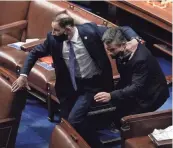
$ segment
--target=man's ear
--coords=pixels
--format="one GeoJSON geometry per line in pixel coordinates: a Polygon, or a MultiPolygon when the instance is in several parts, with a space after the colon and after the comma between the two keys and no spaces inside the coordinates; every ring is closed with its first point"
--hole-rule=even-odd
{"type": "Polygon", "coordinates": [[[127,49],[128,44],[126,43],[128,42],[124,43],[123,42],[121,50],[123,51],[123,50],[127,49]]]}
{"type": "Polygon", "coordinates": [[[71,28],[71,26],[69,25],[65,27],[67,28],[66,29],[70,30],[71,28]]]}
{"type": "Polygon", "coordinates": [[[67,31],[71,31],[72,30],[72,26],[69,25],[65,27],[66,32],[67,31]]]}
{"type": "Polygon", "coordinates": [[[104,48],[107,49],[107,45],[108,44],[104,43],[104,48]]]}

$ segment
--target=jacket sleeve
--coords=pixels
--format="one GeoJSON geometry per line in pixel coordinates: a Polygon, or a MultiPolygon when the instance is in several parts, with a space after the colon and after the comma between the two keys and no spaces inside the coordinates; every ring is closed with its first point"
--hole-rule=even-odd
{"type": "Polygon", "coordinates": [[[39,58],[46,56],[50,54],[48,46],[49,46],[48,36],[47,34],[47,38],[44,43],[36,46],[30,51],[24,63],[24,65],[21,70],[20,74],[24,74],[28,75],[34,65],[38,59],[39,58]]]}
{"type": "MultiPolygon", "coordinates": [[[[127,40],[129,40],[129,41],[133,39],[131,38],[140,38],[138,34],[130,27],[126,26],[122,27],[121,28],[127,40]]],[[[102,38],[102,37],[104,33],[108,28],[108,27],[100,25],[98,25],[99,34],[101,38],[102,38]]]]}
{"type": "Polygon", "coordinates": [[[129,41],[133,39],[131,38],[140,38],[138,34],[130,27],[126,26],[125,26],[121,27],[121,28],[127,40],[129,40],[129,41]]]}
{"type": "Polygon", "coordinates": [[[132,80],[131,85],[127,86],[126,87],[121,89],[115,90],[112,92],[111,91],[111,95],[112,101],[128,99],[132,98],[136,98],[139,94],[143,93],[144,90],[143,89],[148,78],[148,68],[146,63],[144,62],[146,61],[141,61],[137,63],[134,66],[134,70],[132,76],[132,80]]]}
{"type": "Polygon", "coordinates": [[[102,37],[104,33],[108,28],[108,27],[102,25],[98,25],[98,27],[97,27],[99,32],[98,32],[100,37],[102,38],[102,37]]]}

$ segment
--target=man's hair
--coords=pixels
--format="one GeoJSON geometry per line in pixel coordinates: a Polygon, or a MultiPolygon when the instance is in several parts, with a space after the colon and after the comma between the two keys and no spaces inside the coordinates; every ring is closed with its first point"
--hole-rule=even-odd
{"type": "Polygon", "coordinates": [[[106,44],[114,43],[118,45],[121,45],[126,43],[127,41],[123,32],[121,28],[122,27],[114,27],[107,29],[104,34],[102,38],[102,41],[106,44]]]}
{"type": "Polygon", "coordinates": [[[63,28],[64,28],[69,25],[72,26],[74,26],[74,19],[67,14],[61,13],[63,14],[59,14],[55,16],[57,17],[53,18],[53,22],[55,22],[59,23],[59,26],[63,28]]]}

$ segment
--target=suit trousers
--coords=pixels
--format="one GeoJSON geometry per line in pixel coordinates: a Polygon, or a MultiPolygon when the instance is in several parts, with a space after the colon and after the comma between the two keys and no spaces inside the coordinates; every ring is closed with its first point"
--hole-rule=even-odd
{"type": "Polygon", "coordinates": [[[95,103],[94,99],[94,95],[99,92],[102,91],[103,91],[102,86],[103,86],[100,75],[96,75],[91,78],[84,79],[80,78],[76,78],[77,87],[78,89],[77,90],[72,97],[65,100],[61,105],[61,117],[62,117],[68,120],[68,121],[77,131],[92,147],[98,146],[98,141],[94,126],[92,125],[95,123],[93,123],[87,118],[87,114],[90,109],[91,105],[95,103]]]}

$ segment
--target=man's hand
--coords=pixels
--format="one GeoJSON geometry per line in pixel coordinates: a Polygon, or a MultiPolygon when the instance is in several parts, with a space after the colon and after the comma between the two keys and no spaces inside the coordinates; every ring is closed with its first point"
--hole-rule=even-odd
{"type": "Polygon", "coordinates": [[[139,42],[135,39],[131,39],[133,40],[127,42],[126,45],[126,49],[128,49],[133,52],[133,51],[137,49],[138,43],[139,42]]]}
{"type": "Polygon", "coordinates": [[[109,102],[111,100],[111,96],[110,93],[104,92],[99,92],[101,93],[97,93],[94,97],[94,100],[97,102],[109,102]]]}
{"type": "Polygon", "coordinates": [[[27,77],[23,76],[20,76],[12,85],[12,90],[10,91],[15,92],[22,89],[23,88],[28,88],[26,89],[31,90],[28,84],[28,82],[27,77]]]}

